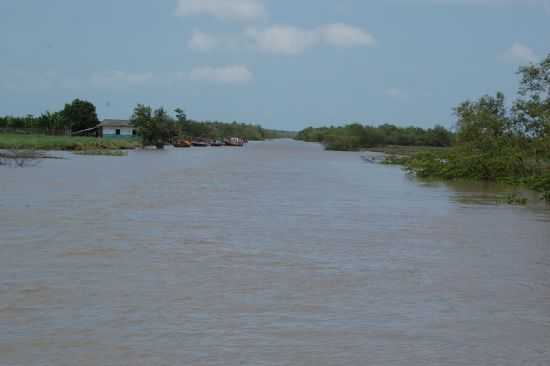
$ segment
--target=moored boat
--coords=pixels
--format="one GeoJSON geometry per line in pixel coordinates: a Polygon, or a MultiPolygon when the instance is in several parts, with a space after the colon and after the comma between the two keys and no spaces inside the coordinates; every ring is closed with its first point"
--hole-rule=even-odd
{"type": "Polygon", "coordinates": [[[211,142],[211,146],[218,147],[223,146],[225,145],[223,141],[217,140],[215,140],[211,142]]]}
{"type": "Polygon", "coordinates": [[[241,147],[245,145],[243,144],[245,143],[243,139],[237,137],[233,137],[224,139],[225,146],[227,146],[241,147]]]}
{"type": "Polygon", "coordinates": [[[186,139],[180,139],[176,141],[175,142],[173,145],[174,147],[179,148],[189,148],[192,146],[192,142],[186,139]]]}
{"type": "Polygon", "coordinates": [[[210,143],[204,140],[201,140],[197,139],[192,141],[192,146],[199,147],[206,147],[210,146],[210,143]]]}

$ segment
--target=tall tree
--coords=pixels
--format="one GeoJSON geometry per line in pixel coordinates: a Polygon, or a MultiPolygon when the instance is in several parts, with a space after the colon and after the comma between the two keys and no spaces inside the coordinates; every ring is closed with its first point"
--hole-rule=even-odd
{"type": "Polygon", "coordinates": [[[543,61],[538,64],[533,64],[520,68],[519,73],[521,77],[520,87],[519,91],[520,97],[514,104],[513,111],[515,127],[518,132],[534,142],[530,145],[535,149],[535,158],[538,159],[545,156],[550,158],[550,53],[543,61]]]}
{"type": "Polygon", "coordinates": [[[66,104],[64,108],[61,112],[63,117],[67,124],[66,128],[72,128],[73,131],[78,131],[94,127],[99,123],[96,111],[96,107],[90,102],[84,100],[76,99],[69,104],[66,104]]]}
{"type": "Polygon", "coordinates": [[[148,146],[153,145],[160,149],[164,148],[165,144],[169,143],[174,131],[174,123],[172,119],[162,107],[154,111],[153,111],[151,107],[139,104],[135,108],[130,122],[137,128],[138,134],[141,137],[143,146],[148,146]]]}
{"type": "Polygon", "coordinates": [[[510,132],[511,125],[506,111],[504,95],[499,92],[495,97],[489,96],[483,96],[477,101],[467,101],[460,104],[455,110],[455,112],[458,118],[457,123],[457,143],[471,143],[482,149],[486,149],[490,148],[495,140],[510,132]]]}
{"type": "Polygon", "coordinates": [[[188,123],[187,116],[184,110],[180,108],[176,108],[174,111],[176,114],[176,123],[177,121],[175,128],[176,135],[181,135],[187,132],[187,127],[188,123]]]}

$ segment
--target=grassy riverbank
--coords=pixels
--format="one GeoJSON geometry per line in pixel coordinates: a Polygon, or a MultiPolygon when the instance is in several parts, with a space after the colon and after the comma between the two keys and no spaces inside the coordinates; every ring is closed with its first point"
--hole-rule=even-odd
{"type": "Polygon", "coordinates": [[[131,139],[101,139],[90,137],[51,136],[45,135],[30,135],[8,134],[0,134],[0,149],[11,150],[43,150],[86,151],[113,150],[133,149],[139,146],[138,141],[131,139]]]}

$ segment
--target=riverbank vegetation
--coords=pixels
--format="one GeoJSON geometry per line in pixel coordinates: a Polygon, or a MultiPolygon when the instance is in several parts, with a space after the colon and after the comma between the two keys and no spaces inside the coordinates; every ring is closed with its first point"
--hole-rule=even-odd
{"type": "Polygon", "coordinates": [[[99,123],[94,104],[85,100],[75,99],[70,103],[66,104],[63,110],[55,112],[45,112],[38,116],[28,115],[20,117],[10,116],[0,116],[0,132],[16,132],[22,134],[70,135],[73,132],[94,127],[99,123]]]}
{"type": "Polygon", "coordinates": [[[465,101],[455,108],[457,133],[455,144],[445,153],[423,153],[412,156],[406,163],[406,170],[420,177],[447,179],[468,179],[498,181],[524,185],[541,193],[543,198],[550,203],[550,54],[544,60],[538,64],[521,67],[519,71],[520,79],[519,95],[510,108],[506,107],[504,95],[498,92],[495,96],[484,96],[474,101],[465,101]]]}
{"type": "Polygon", "coordinates": [[[519,93],[511,108],[507,108],[504,95],[497,92],[495,96],[483,96],[476,100],[469,100],[462,103],[454,109],[457,120],[453,133],[440,126],[426,130],[412,127],[402,128],[391,125],[375,127],[353,124],[343,127],[309,128],[302,131],[295,137],[299,140],[321,142],[327,149],[338,150],[353,150],[366,149],[388,153],[385,164],[395,164],[404,165],[407,171],[419,177],[452,180],[464,179],[503,182],[525,186],[541,193],[544,200],[550,202],[550,54],[542,62],[519,68],[520,84],[519,93]]]}
{"type": "Polygon", "coordinates": [[[454,134],[442,126],[437,126],[430,129],[424,129],[417,127],[399,127],[392,124],[385,124],[376,127],[372,126],[365,126],[355,123],[340,127],[326,127],[316,128],[310,127],[301,131],[296,135],[296,139],[309,142],[318,142],[323,144],[327,150],[353,151],[378,147],[390,146],[419,146],[446,147],[451,145],[454,138],[454,134]]]}
{"type": "MultiPolygon", "coordinates": [[[[138,139],[101,139],[85,137],[71,137],[71,135],[87,133],[96,134],[95,129],[99,124],[95,106],[90,102],[84,100],[76,99],[57,112],[46,112],[38,116],[29,115],[21,117],[8,116],[0,117],[0,149],[61,150],[84,151],[114,150],[135,148],[140,145],[138,139]]],[[[160,147],[172,143],[179,138],[198,138],[216,140],[222,140],[227,137],[239,137],[249,141],[279,138],[291,138],[296,134],[292,132],[265,129],[258,125],[234,122],[228,123],[213,121],[197,121],[189,119],[182,109],[175,109],[175,116],[171,116],[164,108],[153,110],[150,106],[138,105],[134,110],[130,121],[136,126],[139,137],[143,146],[153,145],[160,147]]]]}
{"type": "Polygon", "coordinates": [[[181,109],[174,110],[175,116],[170,115],[163,107],[154,110],[149,106],[139,104],[136,107],[131,118],[131,123],[137,127],[137,131],[141,139],[143,146],[154,145],[160,148],[167,144],[171,144],[175,140],[179,138],[198,138],[214,140],[220,140],[231,137],[239,137],[246,140],[253,141],[259,141],[267,139],[293,137],[294,133],[286,131],[269,130],[257,125],[234,122],[230,123],[205,121],[204,122],[188,119],[186,113],[181,109]]]}

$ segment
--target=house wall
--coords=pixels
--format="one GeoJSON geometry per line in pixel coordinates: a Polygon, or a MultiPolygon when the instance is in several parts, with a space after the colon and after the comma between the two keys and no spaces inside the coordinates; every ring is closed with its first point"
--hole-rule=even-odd
{"type": "Polygon", "coordinates": [[[115,137],[113,136],[129,137],[133,136],[133,132],[134,128],[130,127],[103,127],[103,136],[106,137],[115,137]],[[116,130],[120,128],[120,135],[116,135],[116,130]]]}

